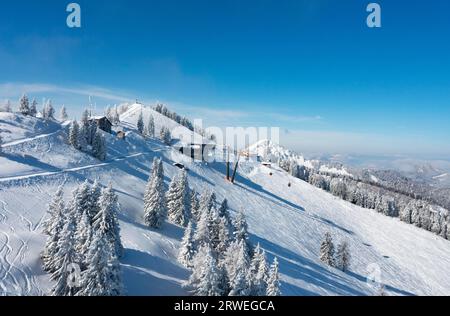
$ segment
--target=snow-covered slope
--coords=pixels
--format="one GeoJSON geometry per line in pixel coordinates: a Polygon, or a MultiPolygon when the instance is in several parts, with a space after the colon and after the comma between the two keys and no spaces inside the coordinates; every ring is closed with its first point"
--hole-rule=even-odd
{"type": "MultiPolygon", "coordinates": [[[[269,169],[256,162],[246,162],[241,165],[235,186],[224,180],[225,166],[221,163],[204,164],[185,162],[189,170],[190,185],[200,193],[209,187],[215,191],[219,199],[226,197],[233,212],[243,209],[248,217],[251,240],[265,248],[271,261],[274,256],[279,257],[283,295],[371,295],[377,292],[366,282],[366,278],[380,268],[381,279],[390,295],[411,295],[450,294],[450,276],[447,271],[450,266],[450,242],[432,234],[383,215],[351,205],[288,175],[276,167],[269,169]],[[343,273],[323,265],[318,259],[320,243],[326,231],[331,232],[337,242],[344,239],[349,242],[353,258],[352,273],[343,273]]],[[[51,286],[50,278],[42,271],[39,256],[45,241],[41,231],[47,204],[59,185],[64,183],[67,200],[73,188],[87,179],[92,182],[97,178],[103,185],[111,182],[119,196],[122,237],[126,250],[122,263],[127,295],[187,295],[180,284],[188,278],[188,272],[177,263],[175,259],[183,232],[181,228],[166,222],[158,232],[142,225],[143,194],[153,157],[163,157],[167,182],[179,171],[172,163],[184,159],[180,154],[156,140],[147,141],[132,132],[140,108],[132,107],[122,117],[124,127],[130,130],[125,142],[108,136],[108,160],[101,162],[74,150],[64,142],[65,127],[56,123],[55,133],[36,139],[36,135],[50,131],[32,131],[14,137],[22,142],[5,148],[5,153],[1,155],[0,182],[0,294],[19,295],[44,295],[51,286]],[[11,173],[10,168],[17,168],[11,173]]],[[[162,124],[177,124],[144,107],[144,119],[148,112],[154,115],[158,130],[162,124]]],[[[10,117],[21,130],[21,116],[10,117]]]]}
{"type": "Polygon", "coordinates": [[[166,127],[170,129],[173,138],[180,140],[187,143],[196,142],[201,142],[206,140],[200,135],[179,124],[171,119],[161,114],[149,107],[141,104],[136,103],[125,107],[129,110],[121,115],[121,121],[123,126],[133,129],[136,127],[141,112],[142,112],[145,125],[150,116],[153,116],[155,123],[155,135],[159,135],[162,127],[166,127]]]}

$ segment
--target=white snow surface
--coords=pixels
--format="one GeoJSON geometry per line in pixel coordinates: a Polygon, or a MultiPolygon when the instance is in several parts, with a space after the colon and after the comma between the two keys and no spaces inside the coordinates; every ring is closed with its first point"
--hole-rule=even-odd
{"type": "MultiPolygon", "coordinates": [[[[119,196],[121,234],[126,251],[122,262],[126,295],[190,295],[180,285],[189,277],[189,272],[176,262],[176,257],[184,229],[166,222],[160,230],[150,229],[143,225],[143,195],[153,158],[157,156],[163,159],[167,184],[179,170],[172,163],[182,161],[189,169],[190,186],[199,192],[211,187],[220,199],[227,198],[233,213],[243,209],[248,219],[252,242],[261,244],[271,261],[276,256],[279,260],[283,295],[374,295],[378,290],[365,280],[380,270],[380,280],[390,295],[450,295],[450,242],[426,231],[366,209],[352,205],[287,174],[277,167],[267,168],[256,162],[246,162],[241,164],[235,186],[224,180],[225,167],[223,163],[192,163],[171,148],[156,140],[145,140],[134,132],[135,118],[141,107],[133,106],[121,116],[129,135],[124,142],[108,135],[108,161],[101,162],[68,146],[65,141],[67,127],[56,122],[46,123],[40,120],[11,114],[0,114],[0,134],[10,144],[3,148],[0,160],[0,295],[46,295],[53,284],[41,267],[40,253],[44,248],[45,237],[41,232],[47,206],[59,186],[64,183],[66,200],[70,199],[71,191],[86,179],[92,182],[98,179],[105,187],[110,181],[119,196]],[[352,255],[351,273],[344,273],[324,265],[318,260],[320,243],[328,230],[337,242],[348,240],[352,255]]],[[[176,123],[144,107],[144,117],[150,113],[154,115],[158,131],[163,124],[178,127],[176,123]]]]}

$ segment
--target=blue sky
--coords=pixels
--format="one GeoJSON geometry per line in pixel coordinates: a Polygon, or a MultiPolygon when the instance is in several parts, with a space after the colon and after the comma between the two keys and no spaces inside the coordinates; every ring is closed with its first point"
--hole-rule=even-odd
{"type": "Polygon", "coordinates": [[[285,1],[251,0],[203,1],[79,0],[82,10],[82,29],[69,29],[65,23],[67,15],[65,8],[69,1],[55,0],[25,1],[2,1],[0,13],[0,99],[17,100],[23,91],[38,98],[51,97],[56,105],[67,104],[74,116],[87,102],[88,96],[92,95],[98,107],[135,99],[151,102],[158,100],[193,118],[204,118],[207,124],[223,126],[279,126],[283,128],[282,143],[300,151],[308,152],[427,155],[436,158],[450,157],[450,40],[450,2],[440,0],[422,1],[377,1],[382,7],[382,29],[369,29],[364,22],[368,14],[365,9],[370,1],[306,0],[285,1]]]}

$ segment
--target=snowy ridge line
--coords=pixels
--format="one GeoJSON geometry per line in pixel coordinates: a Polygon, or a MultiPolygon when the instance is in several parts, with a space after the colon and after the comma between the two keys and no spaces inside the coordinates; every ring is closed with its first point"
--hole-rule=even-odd
{"type": "Polygon", "coordinates": [[[129,159],[138,157],[148,155],[148,153],[139,153],[126,156],[112,159],[106,162],[97,164],[89,165],[84,166],[80,167],[71,168],[53,172],[45,172],[26,175],[17,176],[11,177],[0,178],[0,183],[13,181],[29,179],[34,178],[51,176],[66,173],[74,172],[79,171],[96,168],[104,167],[112,164],[113,163],[123,161],[129,159]]]}

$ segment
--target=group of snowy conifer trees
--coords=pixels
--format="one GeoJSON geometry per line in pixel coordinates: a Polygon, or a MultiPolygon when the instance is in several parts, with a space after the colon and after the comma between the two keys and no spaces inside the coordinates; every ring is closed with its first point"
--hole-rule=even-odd
{"type": "Polygon", "coordinates": [[[255,249],[249,244],[246,218],[241,211],[233,221],[229,211],[227,200],[218,205],[215,194],[207,191],[200,197],[194,190],[190,189],[186,170],[181,170],[172,180],[166,194],[164,184],[164,173],[162,161],[156,157],[153,162],[152,172],[144,194],[144,222],[147,226],[159,229],[166,218],[172,223],[180,226],[187,227],[183,239],[178,259],[181,264],[192,270],[192,274],[185,286],[196,295],[203,296],[263,296],[267,295],[274,296],[280,295],[280,285],[277,258],[270,267],[268,266],[265,253],[258,244],[255,249]]]}
{"type": "Polygon", "coordinates": [[[144,119],[143,112],[141,111],[138,118],[137,125],[137,129],[139,133],[145,137],[150,138],[154,138],[155,136],[155,121],[153,115],[150,115],[147,120],[146,124],[144,123],[144,119]]]}
{"type": "Polygon", "coordinates": [[[102,161],[106,160],[107,152],[107,145],[105,137],[102,132],[98,127],[95,121],[90,119],[90,116],[88,110],[85,110],[82,115],[82,118],[80,124],[76,121],[73,121],[70,126],[69,131],[68,141],[70,145],[76,149],[81,151],[86,152],[90,151],[93,156],[98,159],[102,161]]]}
{"type": "Polygon", "coordinates": [[[86,181],[74,191],[70,201],[67,205],[64,200],[62,186],[57,192],[48,209],[48,218],[44,226],[44,232],[48,237],[42,256],[44,270],[51,274],[55,284],[51,291],[51,295],[58,296],[117,296],[122,294],[122,279],[119,259],[123,253],[123,249],[120,237],[120,229],[117,216],[118,208],[118,198],[110,185],[106,188],[101,189],[97,182],[92,186],[86,181]]]}
{"type": "Polygon", "coordinates": [[[180,173],[173,178],[169,186],[169,190],[165,194],[164,179],[164,172],[162,160],[155,158],[153,162],[152,172],[147,185],[144,196],[144,223],[148,226],[154,228],[160,228],[162,223],[167,217],[171,223],[183,226],[187,226],[191,218],[191,189],[190,191],[186,170],[181,170],[180,173]]]}
{"type": "Polygon", "coordinates": [[[332,238],[331,234],[327,232],[323,241],[320,247],[320,260],[329,266],[334,267],[340,270],[345,272],[349,270],[350,266],[351,257],[349,247],[346,241],[341,242],[336,249],[332,238]]]}
{"type": "Polygon", "coordinates": [[[234,220],[231,218],[226,199],[218,207],[215,194],[207,191],[201,197],[199,202],[195,192],[191,196],[192,217],[185,232],[182,242],[178,260],[187,268],[191,269],[192,274],[184,286],[196,296],[280,296],[280,284],[278,270],[278,262],[276,258],[272,266],[268,267],[265,251],[258,245],[254,250],[248,241],[247,223],[244,215],[241,211],[234,220]]]}
{"type": "MultiPolygon", "coordinates": [[[[38,108],[38,103],[35,98],[31,102],[26,94],[25,94],[20,98],[19,103],[18,112],[23,115],[28,116],[37,117],[38,113],[37,106],[38,108]]],[[[42,118],[46,120],[55,120],[55,110],[50,99],[44,102],[44,105],[40,112],[42,118]]],[[[13,112],[11,103],[8,99],[0,111],[5,112],[13,112]]],[[[66,110],[63,105],[60,111],[60,117],[61,121],[67,120],[67,114],[66,110]]]]}

